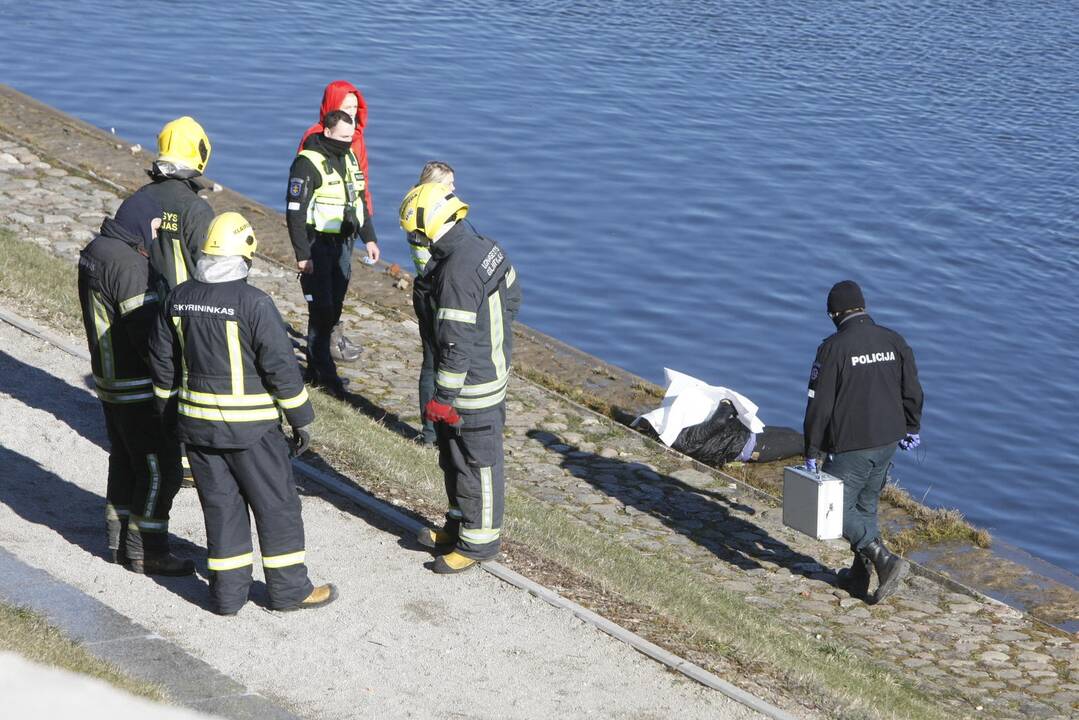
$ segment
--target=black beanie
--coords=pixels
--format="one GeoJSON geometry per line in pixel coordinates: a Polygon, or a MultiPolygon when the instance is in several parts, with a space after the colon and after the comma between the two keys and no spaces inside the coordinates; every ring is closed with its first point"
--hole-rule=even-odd
{"type": "Polygon", "coordinates": [[[858,284],[851,280],[844,280],[834,285],[829,292],[827,300],[827,312],[832,315],[858,308],[864,309],[866,306],[863,294],[858,284]]]}
{"type": "Polygon", "coordinates": [[[115,216],[115,221],[126,230],[142,240],[143,245],[148,247],[152,240],[152,231],[150,224],[154,218],[161,218],[163,211],[161,205],[147,192],[137,192],[124,201],[117,210],[115,216]]]}

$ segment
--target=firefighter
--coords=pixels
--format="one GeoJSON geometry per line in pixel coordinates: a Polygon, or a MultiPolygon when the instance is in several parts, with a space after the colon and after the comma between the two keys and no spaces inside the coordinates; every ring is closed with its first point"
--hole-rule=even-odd
{"type": "Polygon", "coordinates": [[[420,234],[430,242],[431,258],[423,277],[421,329],[435,349],[436,388],[434,397],[426,404],[424,416],[435,423],[440,467],[443,472],[448,501],[447,520],[441,529],[423,528],[417,539],[425,546],[450,550],[435,559],[434,572],[445,574],[461,572],[498,554],[504,506],[504,462],[502,438],[512,345],[512,322],[521,304],[521,289],[514,270],[500,245],[476,233],[470,224],[463,222],[469,208],[446,185],[431,182],[417,185],[405,196],[400,208],[400,224],[407,233],[420,234]]]}
{"type": "MultiPolygon", "coordinates": [[[[154,198],[162,208],[162,221],[157,240],[149,246],[150,259],[162,301],[171,289],[192,275],[214,213],[208,202],[197,194],[201,188],[198,179],[206,168],[211,152],[210,141],[200,124],[190,117],[184,116],[168,122],[158,135],[158,156],[147,173],[152,181],[136,192],[154,198]]],[[[185,486],[190,486],[192,478],[188,457],[180,449],[185,486]]]]}
{"type": "Polygon", "coordinates": [[[177,444],[166,437],[155,414],[148,361],[148,338],[158,306],[158,295],[151,285],[147,248],[154,242],[161,220],[161,206],[149,195],[135,194],[118,207],[115,218],[105,218],[99,234],[80,252],[78,283],[80,300],[96,390],[102,404],[110,446],[105,512],[110,559],[143,574],[176,576],[192,574],[193,562],[175,557],[169,552],[168,521],[173,499],[181,484],[177,444]]]}
{"type": "Polygon", "coordinates": [[[838,331],[820,343],[810,374],[804,429],[806,466],[815,472],[818,454],[822,451],[828,455],[822,470],[841,479],[844,484],[843,534],[855,555],[851,568],[840,576],[840,581],[853,595],[877,604],[895,592],[910,566],[903,558],[890,552],[880,538],[877,514],[879,498],[897,446],[906,451],[918,446],[923,398],[913,352],[900,334],[875,324],[867,312],[863,292],[855,282],[848,280],[834,284],[827,297],[827,311],[838,331]],[[872,598],[867,595],[873,569],[877,572],[878,586],[872,598]]]}
{"type": "Polygon", "coordinates": [[[354,240],[357,235],[361,238],[372,261],[378,261],[380,254],[373,223],[365,221],[365,178],[351,147],[355,123],[346,111],[334,110],[325,115],[323,132],[308,139],[290,168],[286,202],[286,220],[297,263],[302,290],[308,304],[307,361],[309,380],[339,398],[345,397],[344,382],[338,377],[331,351],[331,334],[340,317],[351,273],[351,258],[354,240]]]}
{"type": "Polygon", "coordinates": [[[238,213],[225,212],[213,219],[192,279],[175,287],[158,318],[151,341],[151,365],[154,395],[164,417],[176,423],[178,436],[186,444],[206,522],[212,610],[223,615],[234,615],[246,602],[252,579],[253,558],[249,514],[253,512],[260,542],[261,558],[272,609],[283,610],[322,607],[338,596],[333,584],[314,587],[308,578],[300,502],[292,477],[288,443],[279,423],[282,412],[292,428],[296,455],[305,451],[314,414],[282,319],[269,296],[246,282],[257,243],[250,224],[238,213]]]}

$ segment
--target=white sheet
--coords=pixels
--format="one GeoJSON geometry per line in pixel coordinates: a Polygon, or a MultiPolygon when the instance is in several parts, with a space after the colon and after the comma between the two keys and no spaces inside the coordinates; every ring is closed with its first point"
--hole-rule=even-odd
{"type": "Polygon", "coordinates": [[[683,428],[701,423],[710,418],[723,400],[729,400],[738,412],[738,419],[753,433],[761,433],[766,425],[756,416],[759,407],[746,397],[728,388],[709,385],[684,373],[665,368],[667,389],[662,405],[658,408],[637,418],[634,425],[642,419],[648,420],[665,444],[671,446],[683,428]]]}

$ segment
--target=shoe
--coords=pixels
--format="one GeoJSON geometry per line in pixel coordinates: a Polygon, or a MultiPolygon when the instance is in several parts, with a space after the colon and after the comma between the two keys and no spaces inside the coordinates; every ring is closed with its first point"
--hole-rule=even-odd
{"type": "Polygon", "coordinates": [[[325,392],[337,399],[342,400],[346,399],[348,393],[345,381],[338,377],[334,377],[330,379],[326,379],[319,377],[309,384],[313,387],[320,388],[325,392]]]}
{"type": "Polygon", "coordinates": [[[477,560],[465,556],[455,551],[450,552],[435,559],[433,569],[436,574],[454,574],[463,572],[478,564],[477,560]]]}
{"type": "Polygon", "coordinates": [[[864,557],[873,563],[878,579],[878,587],[872,599],[871,604],[876,604],[888,598],[898,590],[901,581],[906,575],[909,570],[909,563],[901,557],[890,552],[879,538],[866,545],[860,552],[864,557]]]}
{"type": "Polygon", "coordinates": [[[871,562],[866,558],[858,554],[855,554],[851,567],[842,569],[837,574],[837,583],[839,587],[847,590],[851,596],[865,600],[868,595],[868,588],[871,580],[872,568],[871,562]]]}
{"type": "Polygon", "coordinates": [[[319,608],[328,605],[338,598],[338,592],[335,585],[328,583],[318,586],[316,586],[306,598],[295,605],[284,608],[279,608],[278,611],[287,612],[298,610],[319,608]]]}
{"type": "Polygon", "coordinates": [[[419,532],[416,537],[417,541],[423,546],[431,549],[454,545],[457,539],[456,536],[442,529],[435,529],[424,527],[419,532]]]}
{"type": "Polygon", "coordinates": [[[178,577],[194,574],[194,564],[192,560],[179,558],[169,552],[162,553],[147,553],[142,559],[130,559],[128,565],[130,570],[139,574],[178,577]]]}
{"type": "Polygon", "coordinates": [[[353,362],[359,359],[362,352],[362,347],[352,342],[341,330],[341,325],[336,325],[331,335],[330,346],[331,357],[336,361],[348,363],[353,362]]]}

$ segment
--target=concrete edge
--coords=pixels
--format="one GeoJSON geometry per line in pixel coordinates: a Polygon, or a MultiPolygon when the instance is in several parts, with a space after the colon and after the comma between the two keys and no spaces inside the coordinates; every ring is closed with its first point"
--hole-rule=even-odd
{"type": "Polygon", "coordinates": [[[0,546],[0,600],[10,605],[28,609],[43,616],[93,656],[112,665],[133,678],[162,686],[174,705],[237,720],[299,720],[298,716],[276,705],[266,697],[250,692],[243,686],[172,642],[156,634],[82,591],[19,559],[8,549],[0,546]]]}

